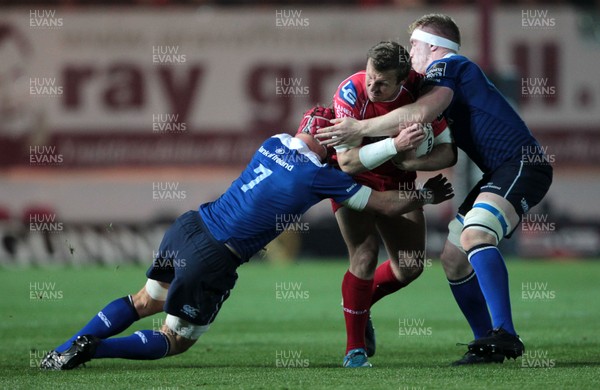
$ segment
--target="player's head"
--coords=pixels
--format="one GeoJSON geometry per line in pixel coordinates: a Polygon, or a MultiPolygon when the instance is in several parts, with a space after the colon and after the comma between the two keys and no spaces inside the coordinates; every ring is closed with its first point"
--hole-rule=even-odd
{"type": "Polygon", "coordinates": [[[327,151],[326,147],[320,144],[314,137],[317,130],[331,125],[330,120],[335,118],[335,113],[331,108],[319,106],[318,105],[311,108],[304,113],[302,120],[297,131],[296,136],[305,142],[313,152],[317,153],[323,161],[327,155],[327,151]]]}
{"type": "Polygon", "coordinates": [[[424,73],[431,62],[441,58],[449,52],[458,52],[460,47],[461,41],[459,28],[451,17],[441,14],[429,14],[423,16],[416,20],[410,25],[409,29],[411,48],[410,52],[413,68],[420,73],[424,73]]]}
{"type": "Polygon", "coordinates": [[[411,68],[410,58],[407,50],[396,42],[390,41],[382,41],[369,49],[367,55],[366,76],[365,83],[367,87],[367,92],[369,100],[376,102],[385,101],[391,99],[397,93],[400,88],[402,83],[407,77],[411,68]]]}

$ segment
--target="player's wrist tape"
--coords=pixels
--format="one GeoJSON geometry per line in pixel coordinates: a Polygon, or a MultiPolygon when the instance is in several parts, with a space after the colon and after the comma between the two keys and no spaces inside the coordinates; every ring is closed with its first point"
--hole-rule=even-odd
{"type": "Polygon", "coordinates": [[[411,35],[411,39],[418,40],[432,45],[447,48],[457,52],[459,51],[460,45],[457,43],[448,39],[429,33],[419,29],[415,29],[411,35]]]}
{"type": "Polygon", "coordinates": [[[428,188],[425,187],[418,190],[419,194],[418,199],[422,199],[424,205],[428,204],[432,204],[434,199],[433,198],[433,191],[428,188]]]}
{"type": "Polygon", "coordinates": [[[386,139],[364,146],[359,151],[359,157],[360,161],[365,168],[372,170],[385,162],[397,154],[397,151],[392,138],[386,138],[386,139]]]}

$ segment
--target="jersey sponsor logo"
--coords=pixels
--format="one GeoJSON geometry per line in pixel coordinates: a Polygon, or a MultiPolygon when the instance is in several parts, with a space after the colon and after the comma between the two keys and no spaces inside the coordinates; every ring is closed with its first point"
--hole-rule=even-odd
{"type": "Polygon", "coordinates": [[[444,62],[438,62],[433,65],[428,69],[425,77],[430,80],[433,79],[438,79],[445,76],[446,67],[446,63],[444,62]]]}
{"type": "Polygon", "coordinates": [[[276,151],[280,149],[279,147],[274,153],[270,152],[267,150],[262,146],[259,148],[259,152],[266,157],[272,160],[279,165],[287,170],[291,172],[294,168],[294,164],[287,161],[283,159],[276,154],[282,154],[276,151]]]}
{"type": "Polygon", "coordinates": [[[357,183],[353,183],[351,186],[346,189],[346,192],[349,193],[358,185],[357,183]]]}
{"type": "Polygon", "coordinates": [[[339,93],[339,97],[353,107],[356,103],[357,99],[357,94],[356,89],[352,81],[353,80],[350,80],[344,84],[340,89],[339,93]]]}
{"type": "Polygon", "coordinates": [[[350,117],[354,117],[353,111],[335,101],[334,102],[334,106],[336,117],[337,118],[350,117]]]}
{"type": "Polygon", "coordinates": [[[480,187],[481,190],[488,189],[500,191],[502,189],[501,187],[497,185],[492,182],[488,182],[488,183],[480,187]]]}

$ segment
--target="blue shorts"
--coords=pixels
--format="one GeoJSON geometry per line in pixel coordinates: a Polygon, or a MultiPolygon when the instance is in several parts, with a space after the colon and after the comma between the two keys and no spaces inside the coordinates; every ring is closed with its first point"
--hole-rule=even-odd
{"type": "MultiPolygon", "coordinates": [[[[492,172],[484,175],[480,181],[474,186],[458,209],[458,213],[463,216],[470,210],[479,194],[483,192],[488,192],[496,194],[504,198],[509,201],[516,211],[520,218],[532,208],[540,202],[548,191],[552,182],[552,178],[553,170],[551,165],[547,164],[528,164],[521,161],[517,160],[505,163],[492,172]]],[[[506,237],[510,237],[511,231],[506,237]]]]}
{"type": "Polygon", "coordinates": [[[240,264],[240,260],[228,250],[225,246],[214,239],[205,226],[198,211],[192,210],[178,217],[165,233],[152,265],[146,273],[147,278],[170,284],[164,308],[168,314],[176,316],[196,325],[207,325],[213,322],[223,303],[229,296],[234,286],[238,276],[236,270],[240,264]]]}

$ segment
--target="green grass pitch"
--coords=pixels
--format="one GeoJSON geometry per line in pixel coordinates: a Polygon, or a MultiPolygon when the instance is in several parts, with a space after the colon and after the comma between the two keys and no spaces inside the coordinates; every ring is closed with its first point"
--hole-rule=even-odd
{"type": "MultiPolygon", "coordinates": [[[[306,261],[287,266],[258,263],[241,266],[238,284],[211,329],[186,354],[155,361],[97,360],[88,363],[86,368],[62,372],[44,372],[36,368],[43,353],[64,341],[110,300],[136,291],[145,283],[144,269],[136,267],[70,268],[7,268],[0,270],[2,288],[0,334],[0,387],[10,389],[73,388],[182,389],[186,388],[297,389],[361,388],[378,389],[558,389],[600,389],[600,310],[599,298],[600,262],[528,262],[512,260],[508,263],[515,323],[527,347],[527,357],[497,365],[452,368],[447,365],[466,350],[456,342],[469,342],[472,336],[450,293],[440,265],[435,261],[414,284],[377,303],[372,312],[378,339],[378,352],[371,360],[373,369],[341,369],[345,340],[341,303],[340,283],[347,266],[343,261],[319,262],[306,261]]],[[[163,315],[139,321],[123,334],[129,334],[135,330],[156,328],[162,323],[163,315]]]]}

